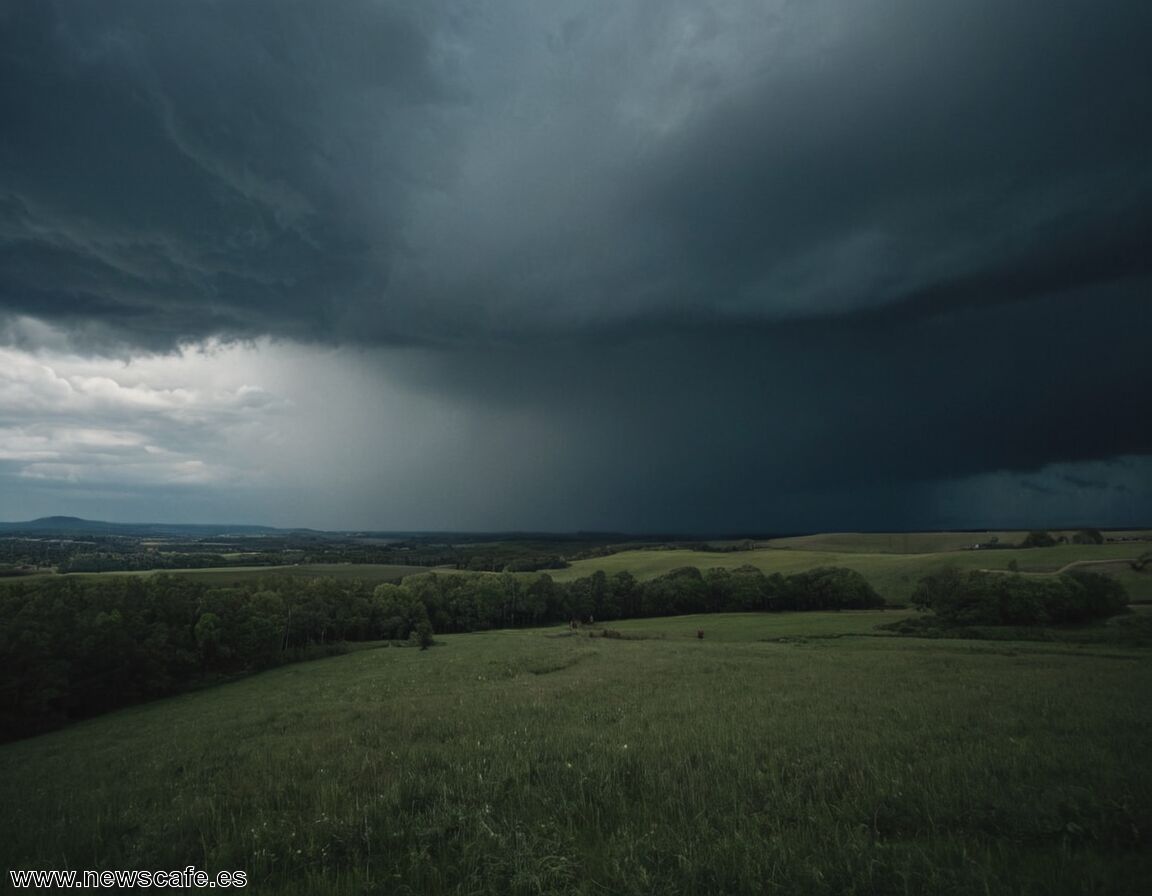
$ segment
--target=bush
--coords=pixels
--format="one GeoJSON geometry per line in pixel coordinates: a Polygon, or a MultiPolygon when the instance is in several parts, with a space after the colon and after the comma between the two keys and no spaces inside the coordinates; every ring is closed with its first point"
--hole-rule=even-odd
{"type": "Polygon", "coordinates": [[[419,646],[421,650],[425,650],[434,645],[433,632],[432,627],[426,618],[418,624],[411,636],[419,646]]]}
{"type": "Polygon", "coordinates": [[[1128,602],[1127,594],[1119,582],[1105,575],[1078,570],[1055,577],[1030,577],[978,571],[963,573],[952,566],[921,579],[912,598],[913,604],[923,610],[931,611],[940,623],[953,626],[990,625],[1031,626],[1047,624],[1079,624],[1116,615],[1124,611],[1128,602]]]}
{"type": "Polygon", "coordinates": [[[882,607],[885,602],[862,574],[854,570],[837,567],[821,567],[790,576],[786,580],[780,601],[781,609],[812,610],[867,609],[882,607]]]}
{"type": "Polygon", "coordinates": [[[1021,544],[1022,548],[1047,547],[1056,546],[1057,540],[1046,531],[1040,530],[1030,531],[1021,544]]]}

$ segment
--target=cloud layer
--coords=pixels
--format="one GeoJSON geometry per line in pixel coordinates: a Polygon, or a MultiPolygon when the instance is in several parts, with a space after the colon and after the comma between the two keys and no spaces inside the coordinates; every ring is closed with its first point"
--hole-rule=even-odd
{"type": "MultiPolygon", "coordinates": [[[[1152,455],[1152,75],[1141,38],[1152,31],[1152,6],[1132,0],[1056,0],[1041,6],[987,0],[698,0],[463,5],[432,0],[0,1],[0,460],[11,477],[148,490],[182,482],[222,499],[221,482],[248,483],[250,502],[283,522],[339,515],[335,497],[362,522],[379,507],[391,525],[785,527],[929,524],[943,504],[1014,514],[1020,502],[1055,513],[1044,492],[1006,486],[1000,511],[988,510],[989,482],[1034,482],[1068,495],[1103,462],[1141,466],[1152,455]],[[322,488],[301,484],[327,456],[322,488]]],[[[1127,499],[1129,515],[1152,511],[1152,498],[1127,499]]]]}
{"type": "Polygon", "coordinates": [[[368,342],[466,342],[688,318],[725,322],[835,316],[897,306],[915,313],[1027,299],[1072,287],[1147,278],[1152,209],[1150,86],[1146,56],[1134,36],[1152,27],[1146,3],[1059,1],[1041,10],[990,2],[632,3],[476,5],[463,12],[441,3],[336,2],[155,3],[131,0],[84,4],[12,0],[5,4],[0,109],[6,125],[0,205],[0,304],[10,310],[152,346],[221,333],[368,342]]]}

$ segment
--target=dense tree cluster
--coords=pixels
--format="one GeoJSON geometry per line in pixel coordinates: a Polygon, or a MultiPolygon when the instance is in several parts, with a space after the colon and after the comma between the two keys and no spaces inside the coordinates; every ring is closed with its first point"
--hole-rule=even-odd
{"type": "Polygon", "coordinates": [[[1048,547],[1055,546],[1059,541],[1048,532],[1041,530],[1035,530],[1028,533],[1019,546],[1025,548],[1048,547]]]}
{"type": "Polygon", "coordinates": [[[568,567],[569,563],[558,555],[539,555],[509,556],[505,554],[486,555],[482,554],[474,554],[468,559],[457,560],[454,565],[460,570],[500,572],[531,572],[563,569],[568,567]]]}
{"type": "Polygon", "coordinates": [[[823,568],[788,577],[777,574],[767,576],[754,566],[743,566],[733,570],[711,569],[704,573],[694,567],[683,567],[642,583],[627,571],[609,575],[601,571],[568,583],[556,583],[547,574],[531,578],[509,575],[448,575],[432,573],[409,577],[399,586],[383,586],[414,594],[426,608],[435,631],[455,632],[546,623],[571,619],[605,621],[628,618],[716,612],[857,609],[883,606],[883,600],[862,575],[849,569],[823,568]]]}
{"type": "Polygon", "coordinates": [[[26,734],[128,704],[176,692],[215,677],[264,668],[312,654],[343,641],[409,637],[427,627],[427,617],[399,615],[366,584],[328,579],[298,580],[277,579],[222,588],[163,573],[154,577],[62,578],[15,584],[0,591],[0,739],[26,734]]]}
{"type": "MultiPolygon", "coordinates": [[[[60,573],[77,573],[217,568],[240,564],[236,561],[219,554],[205,553],[116,552],[96,552],[78,552],[59,563],[57,568],[60,573]]],[[[273,555],[259,555],[244,558],[243,565],[271,565],[283,563],[283,558],[273,555]]]]}
{"type": "Polygon", "coordinates": [[[196,569],[213,567],[340,563],[397,565],[430,567],[445,566],[461,570],[526,572],[566,568],[569,553],[580,556],[583,550],[606,548],[609,553],[617,547],[596,541],[570,540],[559,537],[547,539],[482,540],[459,544],[424,536],[404,540],[324,533],[298,533],[218,535],[192,539],[183,534],[113,534],[86,531],[77,537],[15,534],[0,538],[0,573],[14,574],[31,569],[51,567],[62,573],[196,569]]]}
{"type": "Polygon", "coordinates": [[[49,567],[53,567],[65,560],[76,551],[76,546],[71,542],[38,538],[9,537],[0,539],[0,574],[7,572],[15,572],[23,568],[31,569],[49,567]]]}
{"type": "Polygon", "coordinates": [[[931,611],[938,621],[946,625],[1008,625],[1079,624],[1112,616],[1124,611],[1129,600],[1120,582],[1108,576],[1077,569],[1055,577],[1035,577],[980,571],[965,572],[949,567],[922,579],[912,597],[913,604],[921,609],[931,611]]]}

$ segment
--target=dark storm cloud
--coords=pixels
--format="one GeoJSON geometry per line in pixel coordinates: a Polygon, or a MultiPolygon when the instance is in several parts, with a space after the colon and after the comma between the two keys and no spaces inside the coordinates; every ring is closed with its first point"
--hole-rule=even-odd
{"type": "Polygon", "coordinates": [[[431,346],[420,365],[383,358],[384,374],[416,392],[550,421],[571,448],[555,475],[566,501],[583,502],[595,481],[631,521],[762,520],[791,499],[843,507],[904,488],[911,520],[920,483],[1152,452],[1147,335],[1152,326],[1152,74],[1142,36],[1152,32],[1152,6],[1142,2],[918,0],[469,4],[429,2],[193,2],[0,0],[0,310],[65,327],[78,345],[168,347],[185,338],[268,335],[318,343],[431,346]]]}
{"type": "Polygon", "coordinates": [[[1143,4],[885,4],[866,4],[852,23],[852,37],[825,61],[774,78],[714,110],[657,164],[646,192],[649,206],[677,236],[685,257],[682,282],[704,294],[716,292],[752,312],[774,308],[799,315],[908,303],[917,311],[1019,300],[1074,286],[1149,275],[1152,269],[1147,235],[1152,224],[1152,120],[1139,112],[1152,101],[1152,70],[1139,43],[1129,37],[1152,26],[1152,10],[1143,4]]]}
{"type": "Polygon", "coordinates": [[[298,336],[331,332],[339,304],[366,290],[382,290],[411,184],[436,171],[436,147],[420,145],[423,109],[448,99],[430,62],[429,39],[415,14],[397,4],[272,2],[49,2],[17,0],[0,5],[0,113],[5,133],[0,155],[0,300],[8,310],[66,323],[96,321],[127,340],[155,345],[215,332],[253,334],[271,331],[298,336]]]}
{"type": "MultiPolygon", "coordinates": [[[[1146,455],[1152,447],[1152,421],[1143,409],[1152,372],[1147,350],[1147,298],[1113,288],[1077,293],[1039,305],[1020,304],[933,320],[809,322],[788,325],[670,329],[642,338],[605,339],[591,349],[586,339],[534,348],[463,352],[407,374],[406,386],[492,408],[494,420],[514,409],[561,425],[564,443],[575,447],[558,477],[573,486],[570,507],[598,501],[645,527],[664,519],[685,530],[702,524],[731,529],[795,525],[800,512],[812,527],[876,524],[877,514],[890,524],[925,525],[926,507],[911,493],[906,511],[892,505],[916,483],[957,481],[992,470],[1036,471],[1057,460],[1075,463],[1121,455],[1146,455]],[[824,490],[834,495],[817,519],[809,506],[824,490]]],[[[533,446],[525,443],[516,456],[532,457],[533,446]]]]}
{"type": "Polygon", "coordinates": [[[152,344],[219,332],[362,341],[462,341],[682,318],[775,320],[905,306],[913,313],[1041,296],[1052,290],[1150,275],[1146,235],[1152,228],[1152,79],[1138,34],[1150,33],[1152,9],[1141,3],[875,2],[791,4],[542,4],[519,10],[479,4],[466,16],[437,3],[178,2],[9,0],[3,5],[0,301],[7,310],[74,324],[94,320],[128,340],[152,344]]]}

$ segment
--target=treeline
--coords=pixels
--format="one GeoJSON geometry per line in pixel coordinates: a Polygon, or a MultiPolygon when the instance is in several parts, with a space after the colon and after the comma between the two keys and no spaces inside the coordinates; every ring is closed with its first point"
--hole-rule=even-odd
{"type": "Polygon", "coordinates": [[[79,573],[145,571],[216,568],[232,566],[266,566],[283,564],[289,562],[283,555],[269,554],[248,555],[238,558],[209,553],[166,553],[142,551],[129,553],[109,552],[87,552],[74,554],[58,564],[57,570],[61,573],[79,573]]]}
{"type": "Polygon", "coordinates": [[[557,583],[545,574],[532,579],[510,575],[448,575],[432,573],[408,577],[401,585],[386,585],[377,590],[393,589],[413,596],[426,608],[433,627],[439,632],[461,632],[574,620],[599,622],[627,618],[719,612],[860,609],[884,606],[884,601],[860,573],[842,568],[820,568],[786,577],[779,574],[766,575],[751,565],[732,570],[711,569],[703,573],[695,567],[683,567],[642,583],[627,571],[608,575],[601,571],[568,583],[557,583]]]}
{"type": "Polygon", "coordinates": [[[912,597],[913,605],[934,615],[927,622],[948,626],[992,625],[1021,626],[1082,624],[1116,615],[1127,609],[1128,594],[1118,581],[1106,575],[1077,569],[1054,577],[1033,577],[981,571],[962,572],[953,566],[922,578],[912,597]]]}
{"type": "Polygon", "coordinates": [[[0,539],[0,567],[8,567],[12,568],[25,567],[31,568],[52,567],[65,560],[75,552],[76,548],[70,543],[43,539],[10,537],[0,539]]]}
{"type": "Polygon", "coordinates": [[[476,554],[467,559],[457,560],[454,565],[459,570],[497,572],[532,572],[563,569],[569,566],[568,562],[558,555],[540,556],[536,555],[518,556],[488,555],[476,554]]]}
{"type": "Polygon", "coordinates": [[[392,594],[377,595],[370,584],[323,579],[277,579],[222,588],[178,576],[159,575],[151,577],[112,577],[101,579],[50,579],[14,584],[0,594],[0,740],[23,736],[133,703],[183,691],[219,677],[253,671],[331,651],[343,642],[396,639],[430,643],[432,633],[424,609],[392,594]]]}
{"type": "Polygon", "coordinates": [[[1019,542],[1000,541],[999,536],[993,536],[989,541],[978,544],[977,548],[985,550],[995,550],[1054,547],[1058,545],[1071,543],[1079,545],[1100,545],[1105,543],[1106,539],[1102,532],[1097,529],[1082,529],[1072,535],[1070,540],[1067,535],[1062,534],[1055,536],[1045,530],[1032,530],[1019,542]]]}
{"type": "Polygon", "coordinates": [[[616,618],[730,611],[820,610],[877,607],[884,603],[863,577],[851,570],[823,568],[788,577],[765,575],[753,567],[702,572],[689,566],[642,583],[626,572],[608,576],[601,572],[570,583],[557,583],[545,574],[532,578],[507,574],[420,574],[395,585],[322,578],[275,578],[221,587],[179,576],[38,579],[13,584],[0,595],[0,740],[25,736],[126,705],[183,691],[220,677],[254,671],[332,651],[345,642],[385,640],[427,648],[435,631],[462,632],[564,621],[608,621],[616,618]]]}

